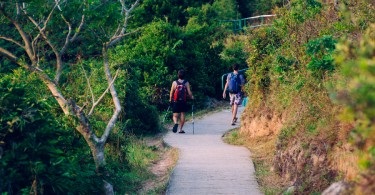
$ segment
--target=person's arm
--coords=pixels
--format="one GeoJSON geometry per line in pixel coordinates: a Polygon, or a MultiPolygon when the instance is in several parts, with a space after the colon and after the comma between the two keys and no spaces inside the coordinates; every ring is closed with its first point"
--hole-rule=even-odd
{"type": "Polygon", "coordinates": [[[172,100],[173,94],[176,88],[177,83],[174,81],[173,81],[170,91],[170,96],[169,101],[172,102],[172,100]]]}
{"type": "Polygon", "coordinates": [[[190,99],[194,99],[190,86],[189,82],[188,81],[186,84],[187,91],[190,98],[190,99]]]}
{"type": "Polygon", "coordinates": [[[226,92],[228,85],[228,77],[227,75],[226,83],[224,87],[223,93],[223,97],[225,100],[226,96],[226,92]]]}

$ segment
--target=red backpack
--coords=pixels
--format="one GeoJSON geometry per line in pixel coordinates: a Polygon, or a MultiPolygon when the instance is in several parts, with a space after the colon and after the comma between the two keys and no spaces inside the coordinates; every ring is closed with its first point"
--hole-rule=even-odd
{"type": "Polygon", "coordinates": [[[183,82],[179,82],[177,79],[176,84],[177,82],[177,86],[174,92],[173,97],[173,101],[176,102],[186,102],[187,93],[187,89],[186,85],[185,85],[187,81],[185,79],[183,82]]]}

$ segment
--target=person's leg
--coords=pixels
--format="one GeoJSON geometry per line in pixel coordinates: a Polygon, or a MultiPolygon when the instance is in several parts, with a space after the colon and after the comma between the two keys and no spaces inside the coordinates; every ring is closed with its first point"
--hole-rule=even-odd
{"type": "Polygon", "coordinates": [[[183,128],[185,121],[185,114],[186,113],[182,112],[180,114],[180,132],[179,130],[180,133],[183,132],[183,128]]]}
{"type": "Polygon", "coordinates": [[[178,126],[178,119],[180,112],[180,107],[178,103],[176,102],[174,102],[173,105],[173,119],[174,125],[172,130],[175,134],[177,132],[178,126]]]}
{"type": "Polygon", "coordinates": [[[172,130],[175,134],[177,132],[178,124],[178,119],[179,113],[173,113],[173,117],[174,125],[172,130]]]}
{"type": "Polygon", "coordinates": [[[242,104],[242,95],[243,94],[239,93],[235,95],[233,107],[232,120],[232,125],[235,125],[235,123],[237,120],[237,116],[238,106],[242,104]]]}
{"type": "Polygon", "coordinates": [[[178,119],[179,113],[175,113],[174,111],[173,115],[173,119],[174,125],[172,130],[175,134],[177,132],[178,124],[178,119]]]}
{"type": "Polygon", "coordinates": [[[231,113],[232,113],[231,124],[234,125],[234,121],[233,119],[235,118],[233,118],[235,115],[235,111],[234,113],[235,109],[235,94],[229,94],[230,96],[231,113]]]}
{"type": "Polygon", "coordinates": [[[233,104],[232,119],[232,125],[235,125],[235,123],[237,119],[236,114],[237,116],[238,105],[237,104],[233,104]]]}
{"type": "Polygon", "coordinates": [[[179,113],[173,113],[173,120],[174,124],[178,124],[178,119],[179,113]]]}

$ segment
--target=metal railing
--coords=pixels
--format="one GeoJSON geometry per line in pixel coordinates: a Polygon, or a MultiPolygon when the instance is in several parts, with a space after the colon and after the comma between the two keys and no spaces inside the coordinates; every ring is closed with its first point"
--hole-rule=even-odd
{"type": "Polygon", "coordinates": [[[233,32],[237,32],[242,30],[245,28],[256,28],[262,26],[269,25],[273,17],[277,16],[275,15],[259,15],[261,16],[257,16],[239,19],[233,20],[221,20],[220,23],[231,23],[233,32]]]}

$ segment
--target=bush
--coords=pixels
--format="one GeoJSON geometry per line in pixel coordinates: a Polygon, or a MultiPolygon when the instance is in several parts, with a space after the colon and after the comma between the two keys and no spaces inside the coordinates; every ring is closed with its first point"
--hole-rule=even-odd
{"type": "Polygon", "coordinates": [[[307,69],[310,70],[313,75],[322,78],[325,72],[332,72],[335,68],[333,63],[334,59],[333,60],[332,54],[335,49],[335,46],[337,42],[338,41],[334,40],[332,36],[323,36],[322,38],[318,38],[310,41],[306,44],[306,53],[311,59],[311,60],[307,65],[307,69]]]}
{"type": "Polygon", "coordinates": [[[343,41],[338,45],[339,51],[335,59],[339,66],[342,66],[342,72],[345,77],[337,86],[338,92],[336,97],[345,107],[345,111],[342,118],[344,118],[355,124],[355,129],[351,134],[352,140],[356,145],[360,151],[360,157],[359,164],[362,169],[362,176],[360,182],[360,191],[364,193],[372,193],[375,189],[375,185],[373,182],[375,179],[375,149],[374,145],[375,141],[375,124],[374,120],[375,116],[375,36],[375,26],[373,23],[368,29],[359,43],[347,41],[343,41]]]}
{"type": "Polygon", "coordinates": [[[322,4],[319,2],[315,0],[298,0],[296,1],[292,1],[292,8],[290,12],[290,17],[295,23],[300,24],[304,22],[309,19],[313,18],[316,14],[320,13],[320,12],[322,8],[322,4]]]}
{"type": "Polygon", "coordinates": [[[24,71],[16,70],[13,74],[1,75],[0,80],[0,148],[2,151],[0,165],[0,192],[13,194],[29,193],[62,194],[71,192],[77,194],[99,193],[100,180],[95,173],[95,167],[88,149],[81,150],[87,147],[82,139],[67,129],[64,122],[56,120],[54,111],[57,106],[53,98],[43,98],[43,89],[33,76],[26,78],[24,71]]]}

